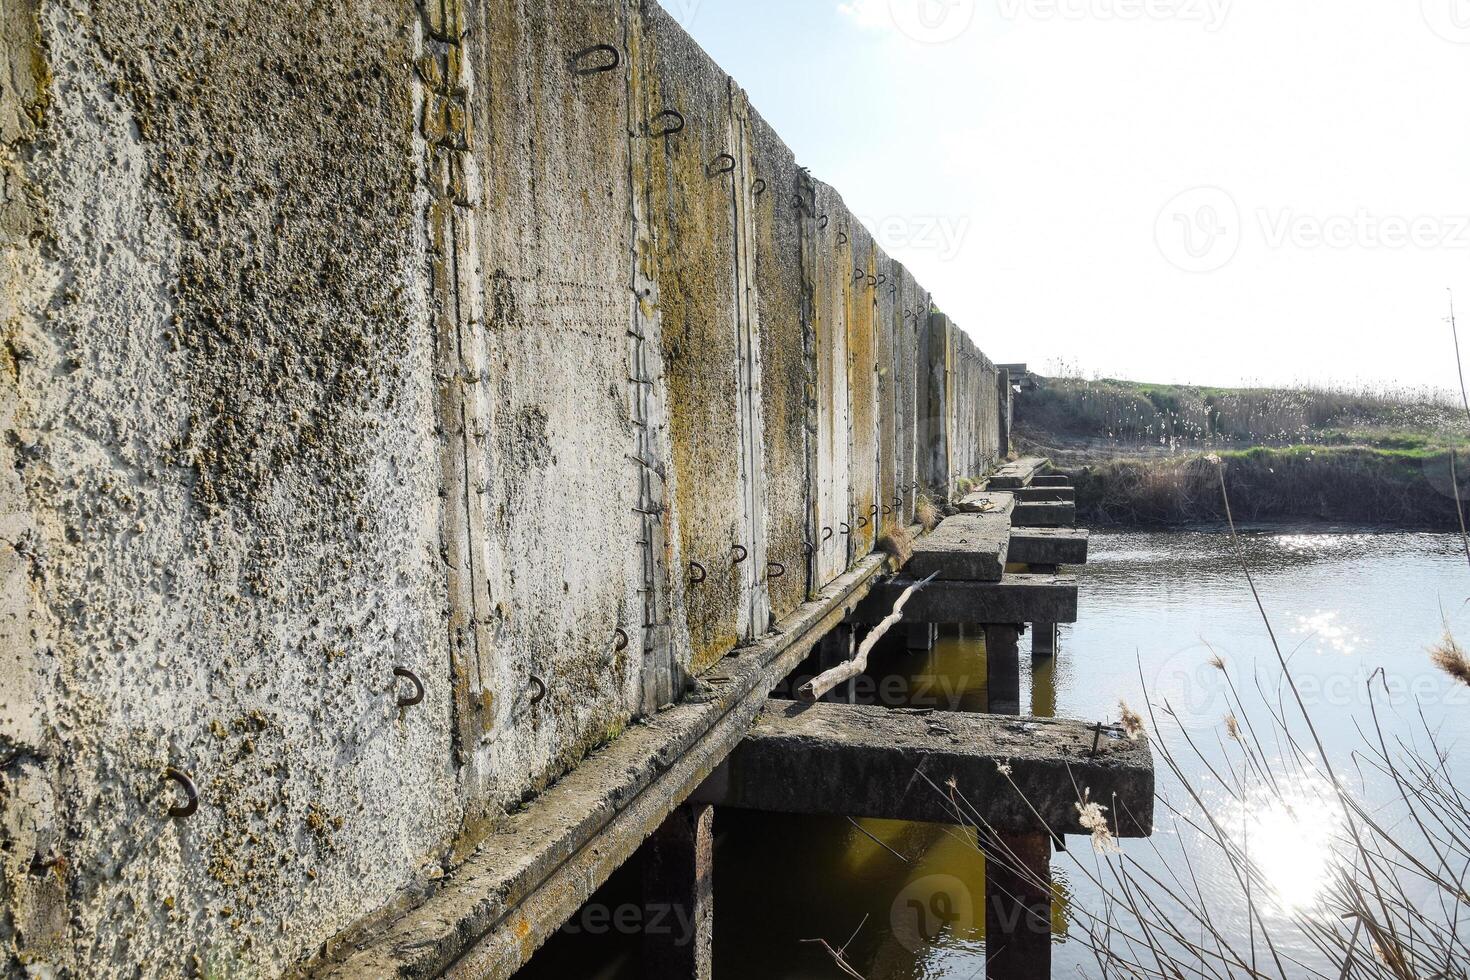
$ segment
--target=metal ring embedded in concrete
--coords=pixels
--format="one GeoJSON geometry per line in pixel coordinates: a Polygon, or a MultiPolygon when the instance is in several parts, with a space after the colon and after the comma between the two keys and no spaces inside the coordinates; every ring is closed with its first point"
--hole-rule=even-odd
{"type": "Polygon", "coordinates": [[[870,288],[875,288],[877,283],[877,278],[870,274],[867,277],[867,283],[870,288]]]}
{"type": "Polygon", "coordinates": [[[841,532],[842,534],[847,535],[851,533],[851,527],[846,523],[844,522],[840,524],[841,532]]]}
{"type": "Polygon", "coordinates": [[[868,523],[868,518],[865,516],[860,516],[858,519],[858,528],[865,528],[868,523]]]}
{"type": "Polygon", "coordinates": [[[621,52],[613,46],[608,44],[598,44],[578,51],[571,55],[569,63],[572,71],[578,75],[587,75],[611,71],[619,67],[621,63],[621,52]],[[611,62],[587,66],[582,63],[589,57],[598,53],[611,55],[611,62]]]}
{"type": "Polygon", "coordinates": [[[759,196],[764,193],[767,188],[767,182],[763,179],[757,178],[752,187],[753,196],[759,196]]]}
{"type": "Polygon", "coordinates": [[[889,515],[893,512],[893,508],[889,506],[885,505],[882,508],[882,514],[885,516],[889,515]]]}
{"type": "Polygon", "coordinates": [[[666,109],[654,117],[653,124],[667,118],[672,123],[656,132],[649,132],[649,138],[663,138],[681,132],[685,127],[685,120],[681,113],[672,109],[666,109]]]}
{"type": "Polygon", "coordinates": [[[728,153],[720,153],[706,168],[707,176],[712,178],[718,176],[731,173],[736,169],[736,159],[728,153]]]}
{"type": "Polygon", "coordinates": [[[849,239],[846,233],[839,231],[837,235],[837,244],[840,246],[848,244],[849,239]]]}
{"type": "Polygon", "coordinates": [[[767,568],[768,578],[779,578],[785,575],[786,570],[784,565],[779,562],[769,562],[767,568]]]}
{"type": "Polygon", "coordinates": [[[818,223],[819,230],[824,230],[828,227],[829,221],[829,216],[824,214],[819,217],[818,223]]]}
{"type": "Polygon", "coordinates": [[[535,675],[530,675],[531,685],[533,689],[533,693],[529,705],[534,706],[544,699],[547,693],[547,689],[545,684],[540,678],[535,675]]]}
{"type": "Polygon", "coordinates": [[[415,672],[406,667],[396,666],[393,670],[394,675],[408,680],[414,685],[415,690],[413,694],[407,697],[400,695],[397,699],[397,706],[401,708],[418,704],[423,700],[425,693],[425,688],[421,680],[415,672]]]}
{"type": "Polygon", "coordinates": [[[619,627],[615,629],[616,642],[614,648],[616,652],[620,652],[628,647],[629,639],[628,633],[623,628],[619,627]]]}
{"type": "Polygon", "coordinates": [[[194,781],[185,773],[170,766],[165,773],[166,778],[173,780],[183,789],[186,797],[186,803],[182,806],[171,806],[168,811],[169,816],[179,818],[186,818],[194,814],[198,808],[198,792],[194,781]]]}
{"type": "Polygon", "coordinates": [[[824,543],[833,537],[834,531],[832,527],[823,527],[824,534],[822,540],[824,543]]]}
{"type": "Polygon", "coordinates": [[[880,285],[886,283],[887,278],[887,274],[879,274],[877,278],[877,284],[880,285]]]}
{"type": "Polygon", "coordinates": [[[880,505],[875,503],[871,508],[870,512],[870,516],[875,516],[879,514],[880,510],[880,505]]]}
{"type": "Polygon", "coordinates": [[[745,561],[748,556],[748,550],[742,545],[736,544],[731,549],[737,554],[732,563],[734,565],[738,565],[745,561]]]}
{"type": "Polygon", "coordinates": [[[691,584],[698,584],[703,582],[707,577],[707,572],[703,565],[696,561],[690,561],[691,572],[695,574],[691,579],[691,584]]]}

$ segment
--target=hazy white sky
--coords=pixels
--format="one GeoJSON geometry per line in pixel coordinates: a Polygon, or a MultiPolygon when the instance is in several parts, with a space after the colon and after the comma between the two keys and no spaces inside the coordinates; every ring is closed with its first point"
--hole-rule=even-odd
{"type": "Polygon", "coordinates": [[[894,256],[907,263],[992,358],[1054,368],[1058,358],[1086,373],[1191,383],[1365,382],[1444,386],[1455,383],[1445,288],[1456,287],[1470,335],[1470,0],[663,0],[665,6],[740,83],[814,174],[836,186],[894,256]]]}

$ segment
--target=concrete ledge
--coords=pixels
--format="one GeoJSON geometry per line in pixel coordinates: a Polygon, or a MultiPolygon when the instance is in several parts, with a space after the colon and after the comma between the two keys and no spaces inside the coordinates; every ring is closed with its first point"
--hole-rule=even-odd
{"type": "Polygon", "coordinates": [[[1097,740],[1099,754],[1091,756],[1095,727],[1084,722],[963,713],[905,711],[881,707],[770,701],[741,745],[695,794],[701,802],[766,811],[973,824],[975,812],[996,831],[1021,833],[1048,830],[1058,834],[1083,834],[1076,805],[1084,790],[1104,806],[1118,836],[1141,837],[1152,832],[1155,778],[1151,750],[1146,740],[1130,741],[1116,729],[1104,728],[1097,740]],[[969,804],[957,806],[948,796],[951,778],[956,796],[969,804]],[[1012,767],[1009,781],[998,772],[999,762],[1012,767]]]}
{"type": "Polygon", "coordinates": [[[887,555],[868,556],[781,623],[780,630],[724,658],[700,678],[708,690],[632,728],[578,766],[524,809],[460,850],[473,852],[429,893],[416,897],[406,911],[387,921],[363,926],[341,940],[339,954],[311,970],[309,975],[344,980],[366,977],[418,978],[438,975],[501,979],[512,975],[713,770],[744,736],[771,689],[797,666],[818,638],[839,624],[887,566],[887,555]]]}
{"type": "MultiPolygon", "coordinates": [[[[1077,619],[1077,587],[1075,575],[1007,574],[998,582],[934,581],[911,597],[904,608],[903,622],[950,624],[1020,624],[1038,622],[1071,623],[1077,619]]],[[[915,579],[907,576],[893,579],[873,588],[866,599],[858,605],[850,618],[856,623],[876,623],[889,614],[898,597],[915,579]]]]}
{"type": "Polygon", "coordinates": [[[1072,487],[1072,478],[1065,474],[1057,473],[1055,474],[1037,474],[1032,478],[1031,487],[1072,487]]]}
{"type": "Polygon", "coordinates": [[[1032,502],[1018,503],[1012,516],[1012,524],[1017,527],[1071,527],[1075,522],[1076,508],[1073,502],[1053,501],[1051,502],[1032,502]]]}
{"type": "Polygon", "coordinates": [[[987,487],[992,490],[1009,490],[1029,486],[1037,472],[1050,465],[1046,459],[1038,457],[1028,457],[1004,465],[988,478],[987,487]]]}
{"type": "Polygon", "coordinates": [[[1079,565],[1088,562],[1089,530],[1065,528],[1013,528],[1008,543],[1008,562],[1031,565],[1079,565]]]}
{"type": "Polygon", "coordinates": [[[1007,561],[1007,549],[1010,532],[1010,519],[1004,514],[965,513],[946,518],[929,534],[914,543],[907,570],[914,579],[923,578],[934,572],[940,580],[976,581],[1000,581],[1007,561]]]}

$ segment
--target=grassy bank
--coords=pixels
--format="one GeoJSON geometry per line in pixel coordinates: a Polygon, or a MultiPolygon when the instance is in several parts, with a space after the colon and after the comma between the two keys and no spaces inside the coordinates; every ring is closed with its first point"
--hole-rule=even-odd
{"type": "Polygon", "coordinates": [[[1016,405],[1017,436],[1042,445],[1047,443],[1185,448],[1190,447],[1237,448],[1264,445],[1361,445],[1390,449],[1421,449],[1451,439],[1464,440],[1463,417],[1446,393],[1421,389],[1361,388],[1220,388],[1148,384],[1111,379],[1047,378],[1037,390],[1023,393],[1016,405]]]}
{"type": "MultiPolygon", "coordinates": [[[[1296,447],[1282,448],[1259,447],[1218,453],[1236,521],[1289,520],[1458,530],[1449,452],[1441,449],[1385,449],[1362,447],[1296,447]]],[[[1202,453],[1162,458],[1114,458],[1074,469],[1079,525],[1176,524],[1219,521],[1225,518],[1216,464],[1202,453]]],[[[1463,453],[1457,456],[1461,497],[1470,495],[1469,460],[1463,453]]]]}

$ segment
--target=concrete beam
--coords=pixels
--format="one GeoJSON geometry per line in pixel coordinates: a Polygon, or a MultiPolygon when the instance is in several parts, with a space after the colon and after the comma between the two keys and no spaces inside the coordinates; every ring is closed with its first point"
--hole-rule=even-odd
{"type": "Polygon", "coordinates": [[[1019,503],[1054,502],[1075,502],[1075,490],[1070,487],[1048,486],[1039,486],[1034,485],[1013,491],[1019,503]]]}
{"type": "Polygon", "coordinates": [[[1076,514],[1075,503],[1059,501],[1053,502],[1034,502],[1018,503],[1012,517],[1012,524],[1017,527],[1069,527],[1075,524],[1076,514]]]}
{"type": "Polygon", "coordinates": [[[683,980],[712,980],[713,892],[713,807],[695,803],[677,807],[649,839],[644,848],[643,887],[644,909],[667,911],[669,920],[693,926],[688,932],[672,926],[642,929],[643,972],[645,976],[683,980]]]}
{"type": "Polygon", "coordinates": [[[888,565],[886,556],[868,556],[781,622],[779,630],[723,659],[701,677],[705,691],[636,725],[580,765],[520,812],[462,842],[458,852],[470,855],[428,893],[405,895],[392,911],[343,935],[307,975],[345,980],[367,976],[405,980],[437,975],[496,980],[510,977],[704,780],[744,736],[772,688],[795,669],[817,640],[837,626],[888,565]]]}
{"type": "MultiPolygon", "coordinates": [[[[934,581],[911,597],[904,608],[903,622],[949,624],[1021,624],[1042,621],[1071,623],[1077,620],[1077,585],[1075,575],[1006,574],[999,582],[934,581]]],[[[857,623],[876,623],[889,614],[898,597],[915,579],[906,577],[892,579],[874,588],[865,600],[856,607],[851,618],[857,623]]]]}
{"type": "Polygon", "coordinates": [[[1010,523],[1008,515],[969,513],[947,517],[930,533],[920,538],[914,543],[906,571],[914,578],[920,579],[936,573],[938,580],[999,582],[1006,566],[1010,523]]]}
{"type": "Polygon", "coordinates": [[[746,809],[973,825],[979,820],[997,831],[1020,833],[1050,831],[1059,834],[1084,834],[1075,805],[1084,786],[1094,800],[1117,801],[1107,813],[1120,819],[1119,836],[1147,836],[1153,830],[1154,766],[1147,740],[1130,741],[1114,728],[1101,731],[1098,755],[1091,756],[1095,728],[1083,722],[967,713],[930,712],[869,706],[771,701],[730,757],[693,796],[697,801],[746,809]],[[1009,780],[999,772],[998,763],[1012,768],[1009,780]],[[946,787],[954,779],[955,799],[946,787]]]}
{"type": "Polygon", "coordinates": [[[1029,486],[1037,472],[1050,465],[1046,459],[1038,457],[1029,457],[1005,464],[989,477],[987,487],[993,490],[1007,490],[1029,486]]]}
{"type": "Polygon", "coordinates": [[[1088,557],[1089,531],[1084,529],[1056,528],[1012,528],[1009,542],[1007,561],[1014,563],[1033,565],[1074,565],[1085,564],[1088,557]]]}
{"type": "Polygon", "coordinates": [[[1031,487],[1072,487],[1072,478],[1066,474],[1056,473],[1054,474],[1037,474],[1032,478],[1031,487]]]}

